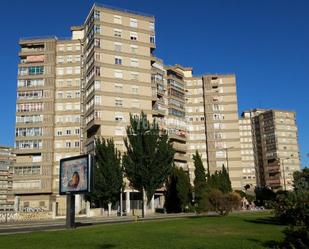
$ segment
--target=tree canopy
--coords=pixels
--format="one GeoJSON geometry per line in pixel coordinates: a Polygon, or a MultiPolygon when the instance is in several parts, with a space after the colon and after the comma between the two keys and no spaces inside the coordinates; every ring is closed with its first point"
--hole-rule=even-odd
{"type": "Polygon", "coordinates": [[[140,117],[130,115],[130,125],[126,128],[127,136],[124,140],[127,151],[124,153],[123,160],[124,171],[132,187],[142,192],[145,190],[148,202],[150,201],[156,190],[163,186],[163,185],[171,171],[174,157],[174,150],[166,132],[159,129],[159,127],[155,120],[151,123],[147,120],[147,116],[142,111],[140,117]]]}

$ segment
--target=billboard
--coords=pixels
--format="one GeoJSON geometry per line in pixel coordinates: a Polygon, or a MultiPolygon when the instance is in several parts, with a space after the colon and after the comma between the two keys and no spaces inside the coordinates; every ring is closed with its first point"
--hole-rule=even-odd
{"type": "Polygon", "coordinates": [[[90,192],[91,180],[91,172],[92,158],[90,154],[88,155],[84,155],[66,158],[60,160],[60,166],[59,193],[62,194],[75,193],[79,193],[90,192]]]}

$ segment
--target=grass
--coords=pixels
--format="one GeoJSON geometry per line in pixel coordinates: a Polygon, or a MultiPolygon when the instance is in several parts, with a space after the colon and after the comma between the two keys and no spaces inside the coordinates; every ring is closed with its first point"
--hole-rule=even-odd
{"type": "Polygon", "coordinates": [[[277,241],[280,241],[283,237],[282,232],[285,227],[277,224],[272,220],[270,214],[266,212],[260,213],[251,213],[233,214],[227,217],[198,217],[155,221],[141,222],[126,224],[119,224],[99,225],[87,227],[82,227],[75,230],[69,230],[37,232],[22,234],[0,236],[0,245],[7,249],[12,248],[34,249],[39,248],[50,249],[61,249],[65,248],[82,249],[155,249],[213,249],[245,249],[268,248],[277,241]]]}

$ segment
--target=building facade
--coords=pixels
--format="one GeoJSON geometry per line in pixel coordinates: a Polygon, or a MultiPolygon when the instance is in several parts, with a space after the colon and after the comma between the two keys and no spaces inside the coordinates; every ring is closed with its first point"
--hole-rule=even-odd
{"type": "Polygon", "coordinates": [[[300,160],[295,112],[283,110],[263,110],[265,111],[258,110],[259,113],[254,115],[252,119],[253,130],[254,150],[256,166],[258,170],[258,181],[261,186],[267,186],[275,190],[281,189],[285,190],[289,190],[293,189],[293,172],[300,170],[300,160]]]}
{"type": "Polygon", "coordinates": [[[8,210],[12,211],[14,207],[14,198],[12,190],[12,182],[13,168],[13,164],[15,160],[15,156],[13,153],[13,149],[10,147],[4,146],[0,146],[0,211],[8,211],[8,210]]]}
{"type": "MultiPolygon", "coordinates": [[[[16,115],[16,131],[15,146],[16,160],[14,164],[13,189],[19,209],[30,207],[38,207],[45,210],[50,210],[55,206],[60,214],[65,213],[65,198],[59,195],[59,159],[86,153],[94,153],[95,137],[113,138],[119,152],[125,152],[124,142],[125,130],[130,121],[130,115],[137,116],[143,111],[149,120],[154,119],[161,127],[167,131],[175,149],[175,165],[188,171],[192,184],[194,179],[194,167],[192,156],[198,149],[207,172],[212,173],[225,167],[228,171],[234,189],[242,189],[246,184],[255,185],[256,179],[261,185],[281,184],[282,180],[274,179],[282,172],[277,168],[284,163],[284,183],[289,189],[292,170],[299,169],[299,163],[295,115],[288,112],[247,111],[239,121],[237,104],[236,77],[232,74],[207,74],[194,77],[192,68],[177,65],[171,66],[164,65],[163,61],[155,57],[155,16],[127,11],[95,4],[90,11],[83,25],[71,27],[72,37],[68,39],[60,39],[53,37],[20,39],[16,115]],[[264,136],[269,136],[267,142],[264,136]],[[288,150],[292,155],[287,155],[288,150]]],[[[136,191],[127,187],[124,194],[126,210],[130,213],[130,200],[136,195],[136,191]]],[[[77,213],[85,208],[81,195],[77,195],[76,201],[77,213]]],[[[162,190],[151,203],[152,207],[162,205],[162,190]]]]}

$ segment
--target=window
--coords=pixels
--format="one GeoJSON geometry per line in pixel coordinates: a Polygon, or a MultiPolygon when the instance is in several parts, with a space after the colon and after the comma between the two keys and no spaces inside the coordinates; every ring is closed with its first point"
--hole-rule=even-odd
{"type": "Polygon", "coordinates": [[[122,136],[123,134],[123,128],[121,127],[116,127],[115,130],[115,135],[117,135],[122,136]]]}
{"type": "Polygon", "coordinates": [[[116,29],[114,31],[114,36],[116,37],[120,37],[118,38],[122,37],[122,30],[116,29]]]}
{"type": "Polygon", "coordinates": [[[101,33],[101,29],[100,25],[95,24],[94,27],[94,33],[100,34],[101,33]]]}
{"type": "Polygon", "coordinates": [[[152,32],[153,31],[155,30],[155,26],[153,22],[150,22],[149,24],[149,28],[152,32]]]}
{"type": "Polygon", "coordinates": [[[63,75],[64,73],[64,68],[57,68],[56,73],[58,75],[63,75]]]}
{"type": "Polygon", "coordinates": [[[72,70],[73,72],[72,67],[67,67],[66,70],[66,74],[72,74],[72,70]]]}
{"type": "Polygon", "coordinates": [[[132,86],[132,93],[134,94],[138,94],[138,86],[132,86]]]}
{"type": "Polygon", "coordinates": [[[138,36],[136,32],[130,32],[130,39],[133,40],[137,40],[138,38],[138,36]]]}
{"type": "Polygon", "coordinates": [[[115,121],[123,121],[123,113],[115,113],[115,121]]]}
{"type": "Polygon", "coordinates": [[[136,72],[131,72],[131,79],[134,80],[138,80],[138,76],[140,75],[136,72]]]}
{"type": "Polygon", "coordinates": [[[78,135],[80,134],[80,129],[75,129],[75,134],[78,135]]]}
{"type": "Polygon", "coordinates": [[[130,18],[130,26],[136,28],[138,23],[137,24],[137,19],[130,18]]]}
{"type": "Polygon", "coordinates": [[[150,43],[155,44],[155,36],[150,36],[150,43]]]}
{"type": "Polygon", "coordinates": [[[71,146],[71,142],[67,141],[65,144],[65,147],[70,148],[71,146]]]}
{"type": "Polygon", "coordinates": [[[67,63],[72,63],[73,59],[72,61],[72,56],[70,54],[69,57],[68,55],[66,59],[67,63]]]}
{"type": "Polygon", "coordinates": [[[94,101],[95,104],[100,105],[101,103],[101,96],[97,96],[96,94],[94,101]]]}
{"type": "Polygon", "coordinates": [[[100,18],[100,12],[96,10],[94,12],[94,18],[95,20],[99,20],[100,18]]]}
{"type": "Polygon", "coordinates": [[[57,63],[63,63],[64,61],[63,56],[58,56],[57,59],[57,63]]]}
{"type": "Polygon", "coordinates": [[[114,76],[117,78],[123,78],[123,72],[119,70],[115,70],[114,72],[114,76]]]}
{"type": "Polygon", "coordinates": [[[80,143],[79,141],[75,141],[75,144],[74,142],[75,147],[79,147],[80,143]]]}
{"type": "Polygon", "coordinates": [[[44,67],[42,66],[35,66],[27,68],[29,69],[29,75],[40,75],[44,73],[44,67]]]}
{"type": "Polygon", "coordinates": [[[120,52],[122,49],[122,44],[120,43],[114,43],[115,48],[115,52],[116,51],[120,52]]]}
{"type": "Polygon", "coordinates": [[[123,100],[121,99],[115,99],[115,106],[122,107],[123,105],[123,100]]]}
{"type": "Polygon", "coordinates": [[[120,57],[115,57],[115,64],[118,65],[122,65],[122,58],[120,57]]]}
{"type": "Polygon", "coordinates": [[[115,84],[115,91],[118,92],[122,92],[123,90],[123,85],[121,84],[115,84]]]}
{"type": "Polygon", "coordinates": [[[96,47],[100,47],[100,39],[99,38],[95,38],[94,41],[94,46],[96,47]]]}
{"type": "Polygon", "coordinates": [[[94,89],[96,90],[100,90],[101,86],[100,88],[101,85],[101,82],[97,80],[94,82],[94,89]]]}
{"type": "Polygon", "coordinates": [[[66,135],[71,135],[71,130],[66,130],[66,135]]]}
{"type": "Polygon", "coordinates": [[[136,54],[137,52],[138,46],[136,45],[132,45],[130,47],[131,49],[131,53],[136,54]]]}
{"type": "Polygon", "coordinates": [[[122,24],[122,17],[117,15],[114,15],[114,23],[118,24],[122,24]]]}
{"type": "Polygon", "coordinates": [[[136,67],[140,66],[139,65],[138,59],[135,59],[131,58],[130,61],[131,66],[136,67]]]}

